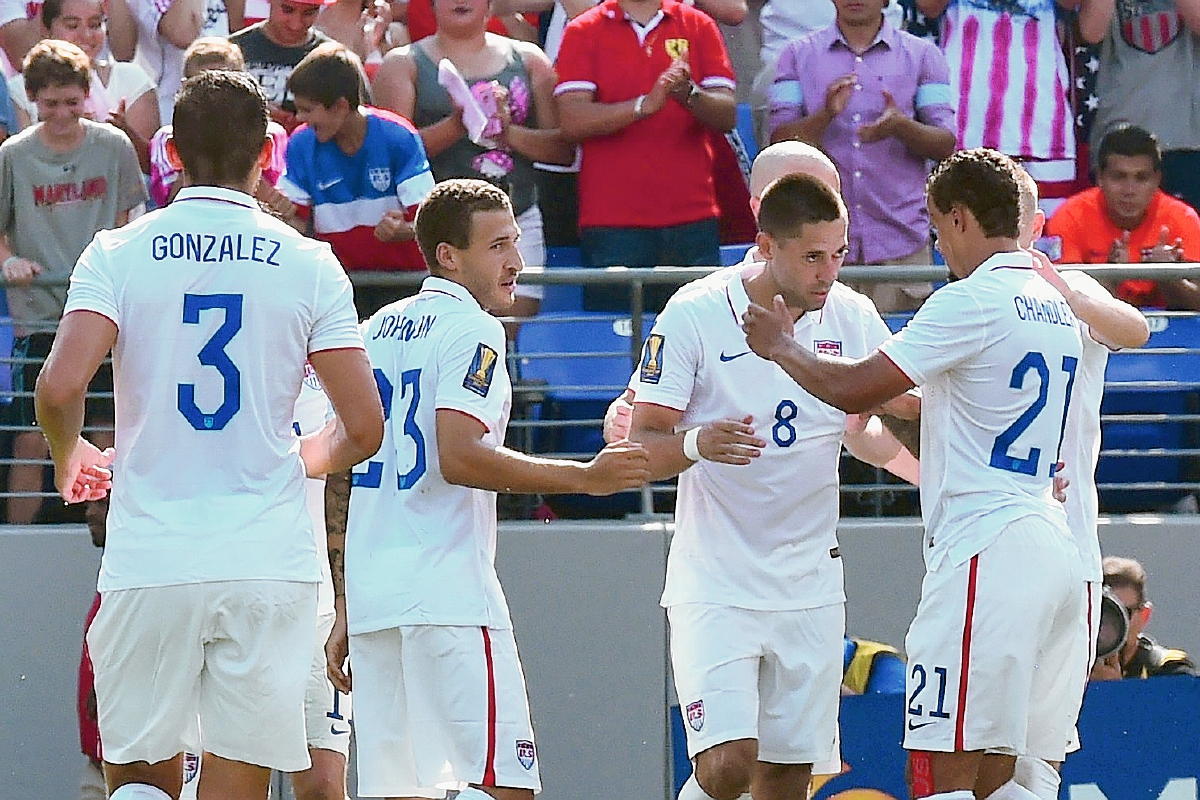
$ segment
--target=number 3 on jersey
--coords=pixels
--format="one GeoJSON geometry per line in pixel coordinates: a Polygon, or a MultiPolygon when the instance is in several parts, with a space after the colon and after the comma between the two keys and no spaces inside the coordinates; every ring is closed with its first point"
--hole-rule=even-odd
{"type": "MultiPolygon", "coordinates": [[[[414,441],[415,451],[413,465],[406,473],[397,475],[397,489],[402,490],[411,489],[426,472],[425,439],[416,422],[416,415],[420,397],[420,369],[404,371],[401,375],[401,399],[408,399],[409,403],[404,417],[403,434],[414,441]]],[[[380,461],[367,461],[365,472],[353,472],[351,483],[352,487],[381,488],[384,462],[380,461]]],[[[390,421],[395,387],[382,370],[374,368],[373,373],[380,393],[385,422],[390,421]]]]}
{"type": "Polygon", "coordinates": [[[183,324],[199,324],[202,310],[222,309],[225,315],[222,323],[197,354],[200,364],[216,368],[223,380],[222,402],[214,412],[206,413],[200,410],[196,402],[196,384],[177,384],[177,408],[195,430],[222,430],[240,409],[240,371],[224,350],[242,326],[243,294],[215,294],[207,295],[185,294],[182,320],[183,324]]]}
{"type": "MultiPolygon", "coordinates": [[[[1022,389],[1028,372],[1035,371],[1038,381],[1038,396],[1030,406],[1006,429],[994,439],[989,463],[990,467],[1032,476],[1040,474],[1039,464],[1042,452],[1041,448],[1030,446],[1027,457],[1012,456],[1009,452],[1016,441],[1033,423],[1046,407],[1051,383],[1051,374],[1044,355],[1039,352],[1029,351],[1013,369],[1009,385],[1010,389],[1022,389]]],[[[1053,476],[1063,435],[1078,362],[1077,358],[1070,356],[1062,356],[1061,371],[1067,375],[1058,444],[1051,458],[1048,474],[1053,476]]]]}

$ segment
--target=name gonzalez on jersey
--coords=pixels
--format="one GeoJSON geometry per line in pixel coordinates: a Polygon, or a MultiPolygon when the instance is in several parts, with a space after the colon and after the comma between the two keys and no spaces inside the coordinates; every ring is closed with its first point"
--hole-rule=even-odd
{"type": "Polygon", "coordinates": [[[282,266],[275,258],[281,248],[280,240],[258,235],[228,234],[221,236],[209,234],[175,232],[169,235],[159,234],[151,239],[151,255],[156,262],[168,259],[183,259],[206,263],[218,263],[228,261],[252,261],[273,266],[282,266]]]}

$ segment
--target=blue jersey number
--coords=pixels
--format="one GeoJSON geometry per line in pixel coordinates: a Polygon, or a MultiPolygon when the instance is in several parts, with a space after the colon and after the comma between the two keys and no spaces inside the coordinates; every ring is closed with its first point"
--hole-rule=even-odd
{"type": "MultiPolygon", "coordinates": [[[[1042,353],[1029,351],[1013,369],[1009,386],[1013,389],[1022,389],[1028,371],[1036,372],[1038,383],[1038,396],[1031,405],[1004,431],[995,438],[989,463],[990,467],[1032,476],[1039,474],[1041,448],[1031,447],[1026,457],[1022,458],[1010,455],[1009,451],[1015,442],[1032,424],[1037,417],[1046,407],[1050,385],[1050,371],[1042,353]]],[[[1061,368],[1067,375],[1067,380],[1060,428],[1059,447],[1061,443],[1078,362],[1073,356],[1063,356],[1061,368]]],[[[1057,451],[1051,461],[1049,473],[1053,477],[1057,461],[1057,451]]]]}
{"type": "Polygon", "coordinates": [[[775,423],[772,427],[772,438],[777,445],[784,448],[792,446],[796,442],[797,432],[793,423],[798,413],[798,407],[792,400],[784,399],[778,405],[775,412],[775,423]]]}
{"type": "MultiPolygon", "coordinates": [[[[397,476],[397,489],[402,490],[411,489],[426,472],[425,439],[416,422],[417,409],[420,398],[420,369],[404,371],[401,376],[401,399],[409,398],[409,405],[405,414],[403,429],[404,434],[413,439],[416,449],[413,467],[406,474],[397,476]]],[[[351,487],[378,488],[382,485],[383,461],[368,461],[366,472],[352,474],[351,487]]],[[[374,375],[381,398],[385,421],[390,420],[395,387],[381,369],[374,369],[374,375]]]]}
{"type": "Polygon", "coordinates": [[[223,396],[221,404],[213,413],[202,412],[195,403],[196,384],[178,384],[177,408],[195,430],[222,430],[240,409],[240,372],[224,349],[242,327],[243,296],[239,294],[221,294],[203,295],[185,294],[182,323],[187,324],[199,324],[202,310],[220,309],[225,312],[225,320],[197,354],[200,364],[216,368],[223,380],[223,396]]]}

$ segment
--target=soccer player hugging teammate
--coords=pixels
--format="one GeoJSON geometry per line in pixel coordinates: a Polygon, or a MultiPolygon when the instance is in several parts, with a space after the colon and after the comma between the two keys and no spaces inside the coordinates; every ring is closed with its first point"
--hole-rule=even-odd
{"type": "Polygon", "coordinates": [[[1032,255],[1019,249],[1020,196],[1016,163],[995,151],[979,149],[957,152],[940,164],[928,182],[928,206],[948,267],[959,280],[935,292],[906,327],[864,360],[834,360],[799,348],[790,334],[793,320],[778,297],[771,307],[751,305],[744,318],[748,344],[757,354],[775,361],[806,390],[849,413],[868,409],[918,384],[923,390],[921,491],[927,572],[917,613],[908,633],[909,678],[904,747],[909,748],[914,798],[1020,800],[1036,797],[1012,780],[1016,755],[1062,761],[1080,700],[1078,672],[1087,668],[1078,639],[1086,634],[1082,567],[1061,506],[1051,496],[1051,484],[1082,349],[1075,318],[1065,298],[1034,269],[1032,255]]]}

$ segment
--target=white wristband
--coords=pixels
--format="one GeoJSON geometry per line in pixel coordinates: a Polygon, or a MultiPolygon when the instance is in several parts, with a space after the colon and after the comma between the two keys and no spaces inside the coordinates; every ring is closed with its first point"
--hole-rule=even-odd
{"type": "Polygon", "coordinates": [[[696,427],[690,429],[685,432],[683,442],[683,453],[690,461],[697,462],[703,459],[698,447],[698,439],[701,428],[696,427]]]}

